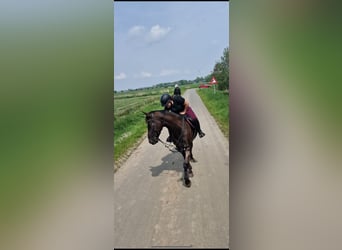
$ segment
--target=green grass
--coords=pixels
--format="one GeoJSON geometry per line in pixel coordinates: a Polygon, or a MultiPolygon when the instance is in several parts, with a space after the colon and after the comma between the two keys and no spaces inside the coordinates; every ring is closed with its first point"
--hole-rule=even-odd
{"type": "Polygon", "coordinates": [[[145,115],[141,111],[149,112],[149,111],[161,109],[159,100],[154,102],[147,105],[142,106],[134,111],[126,115],[116,118],[114,122],[114,160],[117,161],[122,155],[126,153],[128,149],[132,147],[144,134],[147,130],[147,126],[145,122],[145,115]]]}
{"type": "Polygon", "coordinates": [[[225,91],[220,91],[216,90],[215,94],[213,88],[209,88],[207,89],[198,89],[197,92],[201,98],[208,110],[214,118],[215,119],[224,135],[228,138],[229,136],[229,96],[227,92],[225,91]]]}

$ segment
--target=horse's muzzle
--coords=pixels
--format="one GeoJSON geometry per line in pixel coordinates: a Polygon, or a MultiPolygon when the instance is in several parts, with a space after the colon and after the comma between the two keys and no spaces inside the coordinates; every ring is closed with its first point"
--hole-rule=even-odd
{"type": "Polygon", "coordinates": [[[158,143],[158,138],[149,138],[149,143],[153,145],[156,145],[154,144],[158,143]]]}

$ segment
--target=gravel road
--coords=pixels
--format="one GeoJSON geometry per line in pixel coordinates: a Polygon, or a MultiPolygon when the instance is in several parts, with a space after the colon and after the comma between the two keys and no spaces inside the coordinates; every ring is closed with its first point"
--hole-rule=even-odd
{"type": "MultiPolygon", "coordinates": [[[[200,121],[202,129],[207,135],[201,139],[197,136],[194,141],[193,154],[197,162],[192,163],[194,174],[191,187],[187,188],[182,184],[183,166],[182,168],[183,159],[180,153],[172,152],[159,142],[155,145],[149,144],[146,137],[128,159],[114,175],[114,248],[168,248],[172,247],[181,248],[229,248],[229,146],[228,139],[224,137],[215,121],[206,108],[194,88],[185,92],[183,96],[187,99],[200,121]]],[[[163,128],[160,138],[165,142],[168,135],[167,129],[163,128]]]]}

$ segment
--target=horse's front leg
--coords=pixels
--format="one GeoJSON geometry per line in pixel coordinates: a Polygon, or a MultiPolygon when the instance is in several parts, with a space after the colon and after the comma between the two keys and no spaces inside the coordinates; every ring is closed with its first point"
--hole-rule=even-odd
{"type": "Polygon", "coordinates": [[[197,162],[197,161],[193,156],[192,150],[192,146],[191,145],[190,152],[190,161],[193,162],[197,162]]]}
{"type": "Polygon", "coordinates": [[[192,174],[192,168],[190,164],[190,154],[191,156],[190,148],[186,148],[185,153],[183,168],[184,168],[184,180],[186,188],[191,186],[191,182],[189,178],[189,173],[192,174]]]}

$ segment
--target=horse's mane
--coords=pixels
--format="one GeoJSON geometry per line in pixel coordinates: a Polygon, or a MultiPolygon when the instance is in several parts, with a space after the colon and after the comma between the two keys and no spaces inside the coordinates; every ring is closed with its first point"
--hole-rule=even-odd
{"type": "Polygon", "coordinates": [[[152,110],[154,111],[150,111],[149,113],[153,113],[158,112],[165,113],[167,111],[165,110],[152,110]]]}
{"type": "Polygon", "coordinates": [[[156,110],[148,112],[151,114],[152,113],[159,112],[165,115],[172,115],[177,117],[181,117],[183,116],[179,114],[171,111],[163,110],[156,110]]]}

